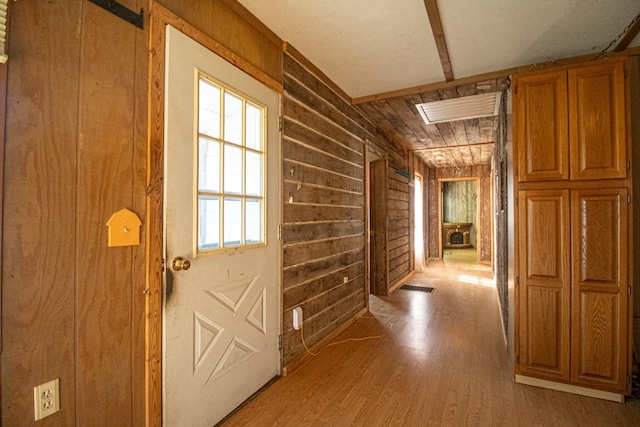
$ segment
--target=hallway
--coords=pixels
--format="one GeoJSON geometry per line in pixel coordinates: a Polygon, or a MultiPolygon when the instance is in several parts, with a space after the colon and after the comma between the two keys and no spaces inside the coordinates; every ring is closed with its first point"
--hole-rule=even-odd
{"type": "Polygon", "coordinates": [[[293,374],[279,380],[229,419],[223,426],[439,426],[443,425],[514,426],[626,426],[637,425],[640,418],[640,402],[633,400],[626,405],[517,384],[513,382],[501,329],[497,300],[489,268],[483,265],[453,262],[431,261],[425,273],[416,274],[406,283],[436,288],[433,294],[399,289],[382,298],[370,296],[370,311],[335,340],[383,335],[379,338],[348,342],[328,347],[293,374]]]}

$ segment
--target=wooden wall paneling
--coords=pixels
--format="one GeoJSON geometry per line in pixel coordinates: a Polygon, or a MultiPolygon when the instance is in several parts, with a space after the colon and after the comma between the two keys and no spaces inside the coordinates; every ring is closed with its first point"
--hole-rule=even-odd
{"type": "Polygon", "coordinates": [[[361,111],[368,117],[375,121],[380,130],[391,139],[400,143],[404,142],[404,138],[402,135],[395,127],[376,107],[371,104],[359,104],[356,108],[361,111]]]}
{"type": "Polygon", "coordinates": [[[218,1],[199,0],[187,2],[180,0],[154,0],[154,4],[160,4],[173,14],[201,31],[207,36],[216,41],[227,50],[262,72],[275,82],[282,83],[282,41],[270,30],[254,17],[241,5],[228,0],[218,1]]]}
{"type": "Polygon", "coordinates": [[[488,173],[484,173],[482,178],[479,181],[478,207],[480,224],[479,231],[481,241],[479,259],[483,263],[492,264],[492,249],[493,223],[494,213],[493,215],[492,184],[491,173],[489,169],[488,173]]]}
{"type": "Polygon", "coordinates": [[[202,0],[195,2],[190,2],[183,7],[180,0],[167,0],[162,3],[170,4],[170,9],[159,2],[152,0],[150,7],[151,15],[159,19],[165,25],[171,25],[270,88],[280,93],[282,92],[282,64],[281,45],[276,46],[269,42],[270,47],[260,52],[261,57],[267,58],[267,61],[259,61],[254,58],[247,59],[245,53],[258,51],[253,47],[255,43],[249,41],[244,45],[240,45],[237,50],[233,50],[222,41],[239,37],[245,31],[258,31],[242,19],[238,19],[237,15],[231,13],[228,20],[221,25],[216,25],[216,20],[225,13],[218,9],[222,2],[209,2],[202,0]],[[234,22],[238,25],[229,26],[230,22],[234,22]],[[209,15],[216,18],[208,19],[209,15]]]}
{"type": "Polygon", "coordinates": [[[305,354],[299,332],[292,329],[291,311],[294,307],[301,306],[304,314],[305,340],[309,346],[319,343],[347,321],[360,313],[367,303],[365,288],[365,250],[364,145],[362,139],[353,129],[362,129],[355,122],[358,115],[348,104],[314,76],[286,52],[284,56],[283,155],[283,220],[282,233],[283,255],[283,333],[284,339],[283,362],[286,370],[305,354]]]}
{"type": "Polygon", "coordinates": [[[12,24],[9,49],[13,53],[8,68],[5,158],[12,161],[5,163],[4,180],[4,229],[2,254],[3,346],[1,362],[2,425],[33,425],[33,386],[60,377],[61,410],[53,416],[57,425],[75,425],[75,304],[74,297],[76,241],[76,166],[80,51],[81,43],[78,33],[83,4],[76,0],[63,6],[58,3],[11,3],[12,24]]]}
{"type": "MultiPolygon", "coordinates": [[[[283,45],[283,50],[287,53],[289,58],[294,59],[305,72],[302,74],[312,76],[320,85],[318,92],[322,92],[325,90],[340,98],[350,106],[352,103],[352,98],[349,96],[325,74],[288,42],[284,40],[283,45]]],[[[223,0],[234,4],[237,0],[223,0]]],[[[349,108],[349,110],[354,112],[356,111],[349,108]]],[[[286,56],[284,60],[288,60],[286,56]]],[[[316,83],[312,83],[314,86],[316,83]]]]}
{"type": "Polygon", "coordinates": [[[508,345],[512,345],[513,339],[510,335],[509,313],[514,308],[509,306],[509,258],[508,239],[509,235],[508,224],[509,219],[508,210],[508,179],[509,175],[507,139],[507,99],[509,95],[505,89],[502,95],[499,122],[492,165],[494,181],[493,209],[495,216],[495,226],[493,236],[493,251],[496,281],[496,288],[499,299],[505,341],[508,345]]]}
{"type": "Polygon", "coordinates": [[[144,320],[143,313],[134,312],[133,251],[137,249],[128,247],[108,248],[106,223],[112,214],[124,207],[132,207],[133,198],[135,133],[135,97],[136,35],[138,28],[95,5],[88,4],[83,9],[81,38],[82,42],[78,136],[77,196],[76,323],[77,344],[76,385],[77,390],[76,419],[79,424],[92,423],[96,415],[93,403],[97,398],[101,403],[101,416],[121,425],[132,424],[134,393],[136,397],[143,391],[132,388],[134,374],[133,369],[134,328],[144,320]]]}
{"type": "MultiPolygon", "coordinates": [[[[353,294],[331,306],[311,318],[305,318],[304,323],[305,342],[311,348],[325,337],[331,335],[333,331],[337,329],[357,316],[362,314],[365,307],[365,303],[360,294],[361,290],[357,290],[353,294]]],[[[295,365],[296,360],[305,356],[305,351],[299,343],[301,331],[297,331],[290,327],[285,326],[283,333],[283,358],[288,368],[295,365]]],[[[284,325],[292,325],[291,311],[284,311],[284,325]]]]}
{"type": "MultiPolygon", "coordinates": [[[[0,64],[0,212],[4,211],[3,210],[4,170],[4,152],[5,140],[7,97],[7,63],[4,64],[0,64]]],[[[1,266],[0,269],[0,354],[2,351],[2,287],[1,266]]],[[[2,262],[2,232],[3,230],[2,215],[0,214],[0,266],[2,262]]],[[[1,373],[2,371],[0,367],[0,383],[1,381],[1,373]]],[[[6,23],[9,27],[10,22],[6,23]]],[[[1,397],[0,399],[0,408],[1,406],[1,397]]]]}
{"type": "Polygon", "coordinates": [[[428,209],[429,213],[427,218],[427,222],[429,231],[429,236],[427,241],[427,245],[429,253],[429,258],[438,259],[441,257],[440,248],[440,233],[439,218],[440,214],[438,210],[440,205],[439,200],[439,182],[436,177],[436,169],[429,169],[429,173],[425,182],[425,186],[427,191],[428,209]]]}
{"type": "Polygon", "coordinates": [[[146,322],[145,329],[146,337],[145,360],[145,410],[146,426],[162,427],[162,335],[163,261],[164,246],[163,237],[163,190],[164,160],[164,97],[165,75],[165,23],[162,17],[154,14],[154,7],[150,19],[148,102],[149,125],[146,191],[146,241],[147,245],[146,258],[146,322]]]}
{"type": "MultiPolygon", "coordinates": [[[[132,167],[133,171],[132,186],[132,210],[137,213],[140,219],[144,221],[147,215],[147,190],[148,130],[149,125],[148,102],[149,66],[149,48],[150,36],[148,7],[148,0],[137,0],[135,11],[145,7],[145,31],[136,31],[135,48],[134,97],[134,110],[132,167]]],[[[132,325],[132,366],[133,378],[132,382],[133,410],[132,425],[145,426],[146,418],[145,376],[146,344],[146,304],[147,300],[146,263],[147,242],[146,237],[146,223],[143,224],[140,237],[140,244],[132,249],[132,270],[131,279],[133,320],[132,325]]]]}
{"type": "Polygon", "coordinates": [[[388,243],[389,283],[388,287],[392,288],[398,281],[406,276],[412,271],[410,257],[411,246],[410,237],[412,233],[410,205],[409,179],[401,175],[397,171],[410,172],[408,157],[398,156],[392,156],[388,170],[387,208],[389,237],[388,243]]]}
{"type": "Polygon", "coordinates": [[[288,70],[283,77],[298,81],[314,95],[323,98],[331,107],[336,109],[355,122],[363,122],[359,112],[354,109],[351,105],[351,99],[334,84],[325,75],[303,56],[290,44],[285,42],[284,49],[287,54],[284,56],[283,65],[288,70]]]}

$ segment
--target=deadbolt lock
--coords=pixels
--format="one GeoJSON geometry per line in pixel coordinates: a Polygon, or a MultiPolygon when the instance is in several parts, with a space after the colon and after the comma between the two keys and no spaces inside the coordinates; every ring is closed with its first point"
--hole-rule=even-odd
{"type": "Polygon", "coordinates": [[[177,271],[183,270],[187,270],[189,269],[191,265],[189,260],[186,260],[181,257],[177,257],[172,260],[171,265],[172,270],[177,271]]]}

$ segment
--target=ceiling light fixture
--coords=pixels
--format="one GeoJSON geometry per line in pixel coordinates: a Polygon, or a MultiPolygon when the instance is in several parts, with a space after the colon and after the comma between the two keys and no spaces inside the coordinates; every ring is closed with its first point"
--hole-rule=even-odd
{"type": "Polygon", "coordinates": [[[493,92],[487,93],[418,104],[415,105],[426,124],[431,124],[463,120],[475,118],[494,116],[498,114],[500,106],[501,92],[493,92]]]}

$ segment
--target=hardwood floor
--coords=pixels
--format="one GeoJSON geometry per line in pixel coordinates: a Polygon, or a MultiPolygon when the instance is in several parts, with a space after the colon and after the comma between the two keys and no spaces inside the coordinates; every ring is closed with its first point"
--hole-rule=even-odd
{"type": "Polygon", "coordinates": [[[348,342],[328,347],[294,373],[276,382],[226,421],[223,426],[440,426],[444,425],[517,426],[640,426],[640,404],[636,399],[621,404],[518,384],[514,384],[502,334],[496,296],[488,267],[477,264],[430,262],[427,271],[414,276],[407,283],[436,288],[433,294],[398,289],[384,298],[370,296],[370,312],[339,336],[336,340],[381,335],[378,339],[348,342]]]}

